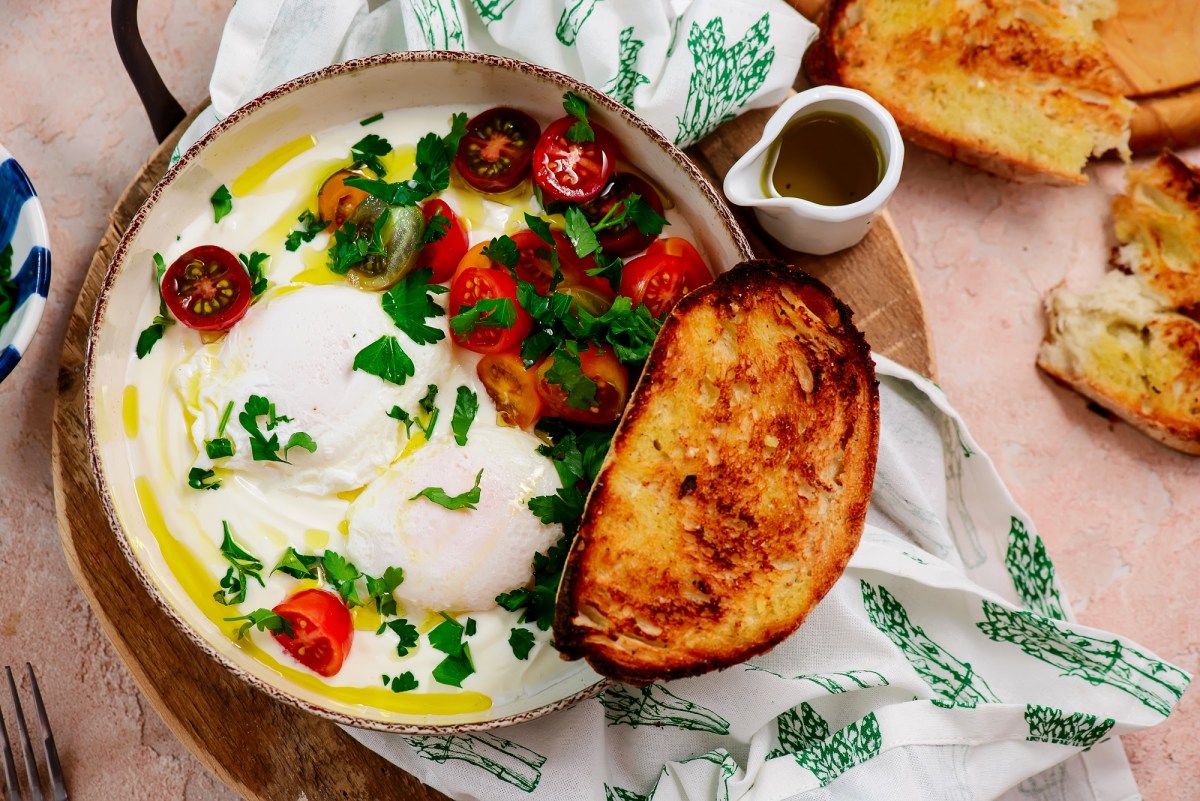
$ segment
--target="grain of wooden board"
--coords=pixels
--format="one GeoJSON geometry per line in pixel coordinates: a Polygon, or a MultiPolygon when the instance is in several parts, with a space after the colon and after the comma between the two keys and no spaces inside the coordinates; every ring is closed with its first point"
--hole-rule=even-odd
{"type": "MultiPolygon", "coordinates": [[[[68,563],[112,643],[144,694],[172,730],[207,767],[242,796],[255,801],[293,801],[297,798],[433,801],[446,798],[356,742],[336,725],[275,700],[245,684],[200,650],[159,610],[116,545],[92,479],[85,429],[83,389],[86,342],[96,298],[113,251],[133,214],[165,171],[171,151],[191,117],[164,142],[126,190],[111,215],[110,224],[94,256],[70,320],[61,358],[52,447],[55,499],[61,537],[68,563]]],[[[929,339],[919,294],[909,264],[886,215],[860,246],[831,258],[813,259],[777,250],[747,214],[741,220],[760,255],[792,259],[824,280],[851,305],[874,348],[929,375],[933,370],[929,339]]],[[[733,121],[692,150],[693,157],[715,179],[758,137],[767,114],[752,114],[733,121]]]]}

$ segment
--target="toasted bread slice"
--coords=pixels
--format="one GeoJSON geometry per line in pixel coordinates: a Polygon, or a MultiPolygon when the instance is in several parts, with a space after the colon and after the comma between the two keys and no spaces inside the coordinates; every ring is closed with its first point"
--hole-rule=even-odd
{"type": "Polygon", "coordinates": [[[1112,205],[1116,235],[1121,245],[1116,252],[1116,261],[1125,269],[1137,273],[1172,306],[1187,309],[1200,309],[1200,171],[1184,162],[1168,150],[1164,150],[1149,168],[1131,169],[1127,172],[1128,192],[1115,198],[1112,205]]]}
{"type": "Polygon", "coordinates": [[[1050,330],[1040,349],[1036,363],[1043,371],[1168,446],[1190,454],[1200,454],[1200,322],[1176,312],[1137,276],[1111,270],[1094,290],[1080,297],[1059,285],[1044,300],[1050,330]]]}
{"type": "Polygon", "coordinates": [[[1128,159],[1129,122],[1136,106],[1121,95],[1126,83],[1115,69],[1095,29],[1096,21],[1115,14],[1114,0],[831,0],[822,21],[822,35],[804,56],[805,71],[814,82],[850,86],[871,94],[892,113],[906,138],[919,145],[1009,179],[1054,184],[1086,184],[1082,170],[1090,156],[1115,150],[1128,159]]]}
{"type": "Polygon", "coordinates": [[[851,323],[851,311],[816,280],[779,262],[759,261],[742,264],[679,302],[663,327],[587,501],[581,527],[567,560],[557,600],[553,640],[566,659],[584,657],[599,673],[632,684],[696,674],[732,665],[771,648],[793,632],[839,577],[860,539],[872,486],[878,442],[878,392],[868,345],[851,323]]]}

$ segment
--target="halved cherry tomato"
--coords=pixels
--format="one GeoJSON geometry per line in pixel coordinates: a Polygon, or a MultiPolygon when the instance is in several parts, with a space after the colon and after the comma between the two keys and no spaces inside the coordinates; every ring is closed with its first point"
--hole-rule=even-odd
{"type": "Polygon", "coordinates": [[[289,597],[271,610],[291,624],[292,637],[277,633],[274,638],[295,659],[318,674],[327,677],[335,675],[341,668],[350,649],[353,631],[351,615],[346,605],[339,596],[317,589],[305,589],[289,597]]]}
{"type": "Polygon", "coordinates": [[[516,321],[510,328],[502,328],[477,325],[469,335],[462,336],[451,330],[451,336],[458,345],[472,351],[485,354],[498,353],[515,349],[532,328],[532,319],[528,312],[518,304],[516,296],[517,284],[507,272],[495,269],[472,268],[457,273],[452,283],[449,298],[449,315],[452,317],[460,313],[465,305],[475,306],[482,298],[509,298],[516,309],[516,321]]]}
{"type": "MultiPolygon", "coordinates": [[[[580,206],[589,221],[595,225],[608,213],[632,195],[637,195],[643,200],[660,216],[664,214],[663,204],[656,190],[647,182],[633,173],[616,173],[599,194],[580,206]]],[[[628,219],[618,226],[601,230],[597,235],[599,243],[605,251],[624,257],[633,255],[643,250],[654,241],[654,234],[643,234],[632,221],[628,219]]]]}
{"type": "Polygon", "coordinates": [[[345,185],[345,179],[352,177],[364,177],[363,174],[344,168],[330,175],[322,185],[318,194],[318,211],[320,218],[329,222],[325,230],[330,231],[341,227],[354,210],[368,195],[364,190],[345,185]]]}
{"type": "Polygon", "coordinates": [[[449,226],[442,238],[434,242],[423,245],[417,260],[417,268],[430,267],[433,271],[431,283],[444,283],[452,277],[459,262],[468,250],[468,237],[462,222],[446,202],[440,199],[434,199],[423,204],[421,208],[422,214],[427,224],[434,215],[439,213],[449,221],[449,226]]]}
{"type": "Polygon", "coordinates": [[[187,251],[172,263],[164,275],[161,287],[163,299],[173,316],[189,328],[204,331],[223,331],[228,329],[244,316],[252,298],[251,282],[246,269],[232,253],[218,246],[204,245],[187,251]]]}
{"type": "Polygon", "coordinates": [[[712,276],[702,264],[677,256],[648,253],[631,261],[624,266],[619,294],[630,297],[634,305],[644,303],[654,317],[659,317],[666,313],[684,296],[695,289],[712,281],[712,276]]]}
{"type": "Polygon", "coordinates": [[[481,113],[468,122],[466,133],[459,142],[455,162],[457,170],[467,183],[479,191],[491,193],[504,192],[517,186],[527,175],[541,128],[534,119],[524,112],[509,107],[496,107],[481,113]]]}
{"type": "Polygon", "coordinates": [[[614,170],[617,150],[611,134],[593,122],[594,142],[574,142],[567,137],[567,131],[577,122],[574,117],[568,116],[555,121],[542,134],[533,153],[533,179],[542,191],[545,199],[578,202],[586,201],[600,193],[614,170]]]}
{"type": "Polygon", "coordinates": [[[695,264],[707,272],[711,273],[698,251],[688,240],[680,237],[666,237],[655,240],[646,251],[647,255],[669,255],[683,258],[695,264]]]}
{"type": "Polygon", "coordinates": [[[628,398],[629,383],[627,370],[618,360],[612,350],[602,350],[594,343],[579,352],[581,372],[596,383],[595,399],[587,409],[574,408],[568,401],[568,393],[561,385],[547,381],[547,375],[554,366],[555,356],[549,356],[537,369],[537,393],[541,396],[545,406],[544,415],[580,422],[595,424],[609,423],[621,416],[628,398]]]}
{"type": "MultiPolygon", "coordinates": [[[[556,229],[551,232],[563,279],[557,290],[578,298],[592,314],[600,314],[607,310],[615,295],[605,278],[587,275],[587,271],[598,267],[593,255],[580,259],[567,237],[556,229]],[[580,292],[567,291],[572,288],[580,288],[580,292]]],[[[531,230],[527,229],[511,235],[519,254],[518,262],[513,271],[518,279],[532,284],[540,295],[547,296],[553,277],[554,266],[551,257],[551,246],[531,230]]],[[[469,269],[498,269],[507,273],[507,268],[488,258],[482,251],[489,243],[481,242],[472,247],[459,262],[455,276],[469,269]]]]}
{"type": "Polygon", "coordinates": [[[477,363],[477,373],[489,396],[493,401],[501,418],[509,425],[529,429],[543,414],[543,402],[536,389],[536,367],[525,368],[519,353],[513,352],[486,355],[477,363]]]}

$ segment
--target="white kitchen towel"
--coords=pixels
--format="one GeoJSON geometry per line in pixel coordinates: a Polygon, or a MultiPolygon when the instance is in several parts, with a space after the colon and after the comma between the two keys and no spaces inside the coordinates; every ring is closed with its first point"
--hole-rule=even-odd
{"type": "Polygon", "coordinates": [[[210,86],[212,103],[187,130],[172,160],[230,112],[269,89],[329,64],[390,51],[419,50],[459,50],[485,52],[533,62],[579,78],[628,106],[683,148],[743,111],[781,103],[796,78],[802,54],[818,29],[781,0],[255,0],[234,5],[223,33],[210,86]]]}
{"type": "Polygon", "coordinates": [[[969,801],[1129,801],[1140,798],[1117,735],[1155,725],[1170,714],[1191,677],[1123,637],[1075,623],[1034,525],[1008,494],[995,469],[935,384],[887,359],[875,357],[880,383],[882,431],[876,481],[864,537],[844,576],[793,636],[769,653],[719,673],[638,688],[617,686],[564,712],[490,733],[416,737],[347,729],[359,741],[455,799],[569,799],[583,801],[754,801],[878,799],[969,801]]]}

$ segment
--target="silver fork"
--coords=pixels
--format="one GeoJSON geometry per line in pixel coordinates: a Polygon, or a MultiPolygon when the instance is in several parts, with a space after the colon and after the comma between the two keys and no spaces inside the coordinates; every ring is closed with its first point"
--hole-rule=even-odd
{"type": "MultiPolygon", "coordinates": [[[[69,801],[56,748],[39,688],[31,664],[27,662],[26,666],[41,731],[50,783],[51,801],[69,801]]],[[[43,791],[24,714],[11,668],[6,666],[7,680],[14,708],[20,745],[27,774],[30,795],[28,801],[44,801],[43,791]]],[[[7,790],[7,801],[21,801],[20,792],[13,755],[2,711],[0,711],[0,741],[3,747],[4,779],[7,790]]]]}

